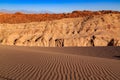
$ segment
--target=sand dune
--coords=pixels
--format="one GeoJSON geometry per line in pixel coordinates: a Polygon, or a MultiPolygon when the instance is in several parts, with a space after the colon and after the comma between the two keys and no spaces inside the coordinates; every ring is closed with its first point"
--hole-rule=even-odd
{"type": "Polygon", "coordinates": [[[114,56],[120,56],[120,48],[118,47],[107,47],[109,48],[104,47],[100,47],[78,48],[47,48],[29,47],[25,47],[7,46],[0,46],[0,80],[120,80],[120,60],[117,59],[119,58],[114,58],[114,56]],[[110,56],[105,56],[104,58],[100,55],[103,55],[106,54],[110,56]],[[89,51],[90,53],[88,56],[89,51]],[[89,55],[91,54],[92,52],[92,55],[89,55]]]}

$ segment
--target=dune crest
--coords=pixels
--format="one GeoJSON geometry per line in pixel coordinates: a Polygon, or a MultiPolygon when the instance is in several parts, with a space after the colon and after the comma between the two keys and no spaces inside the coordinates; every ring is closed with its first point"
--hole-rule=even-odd
{"type": "MultiPolygon", "coordinates": [[[[0,44],[4,45],[8,45],[27,46],[33,46],[52,47],[57,47],[76,46],[120,46],[120,14],[118,13],[110,13],[108,14],[96,15],[92,16],[88,16],[73,18],[66,18],[58,20],[46,21],[39,22],[23,23],[10,24],[8,23],[1,23],[0,26],[0,44]]],[[[23,15],[21,14],[16,14],[19,15],[23,15]]],[[[77,12],[72,12],[75,13],[77,12]]]]}

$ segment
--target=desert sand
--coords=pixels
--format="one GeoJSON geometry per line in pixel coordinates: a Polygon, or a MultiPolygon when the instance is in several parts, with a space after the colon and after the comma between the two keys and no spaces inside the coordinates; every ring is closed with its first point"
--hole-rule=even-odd
{"type": "Polygon", "coordinates": [[[0,15],[0,80],[120,80],[120,47],[114,47],[116,46],[120,46],[120,12],[116,11],[93,11],[95,12],[89,11],[73,11],[72,13],[54,14],[24,14],[20,12],[13,14],[4,13],[0,15]],[[95,47],[97,46],[103,46],[99,47],[95,47]],[[106,46],[108,47],[103,47],[104,46],[106,46]]]}
{"type": "Polygon", "coordinates": [[[31,47],[25,47],[7,46],[0,46],[0,80],[120,80],[120,48],[118,47],[77,47],[59,48],[51,48],[31,47]]]}

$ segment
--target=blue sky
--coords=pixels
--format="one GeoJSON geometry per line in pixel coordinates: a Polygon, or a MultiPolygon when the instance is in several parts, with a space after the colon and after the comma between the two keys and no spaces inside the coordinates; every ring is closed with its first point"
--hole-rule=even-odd
{"type": "Polygon", "coordinates": [[[26,10],[37,11],[46,10],[54,12],[70,12],[74,10],[116,10],[120,11],[120,0],[0,0],[0,9],[16,10],[26,10]]]}

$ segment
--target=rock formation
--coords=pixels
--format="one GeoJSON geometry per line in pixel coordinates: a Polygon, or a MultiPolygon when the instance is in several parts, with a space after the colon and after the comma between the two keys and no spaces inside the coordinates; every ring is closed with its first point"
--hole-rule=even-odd
{"type": "MultiPolygon", "coordinates": [[[[8,45],[27,46],[32,46],[51,47],[61,47],[80,46],[120,46],[120,13],[110,13],[108,14],[97,15],[89,16],[85,16],[74,18],[66,18],[57,20],[45,21],[38,22],[22,23],[16,23],[12,24],[8,23],[1,23],[0,26],[0,44],[4,45],[8,45]]],[[[77,12],[72,12],[75,13],[77,12]]]]}

